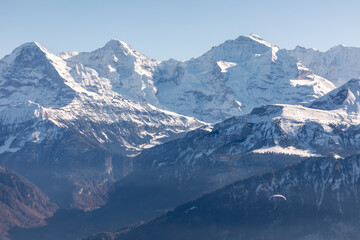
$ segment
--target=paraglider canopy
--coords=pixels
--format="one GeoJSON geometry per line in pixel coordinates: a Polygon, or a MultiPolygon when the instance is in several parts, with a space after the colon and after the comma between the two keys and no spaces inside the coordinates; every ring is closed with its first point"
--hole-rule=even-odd
{"type": "Polygon", "coordinates": [[[284,198],[282,199],[287,200],[286,197],[280,194],[275,194],[271,196],[270,195],[269,200],[271,200],[273,198],[284,198]]]}

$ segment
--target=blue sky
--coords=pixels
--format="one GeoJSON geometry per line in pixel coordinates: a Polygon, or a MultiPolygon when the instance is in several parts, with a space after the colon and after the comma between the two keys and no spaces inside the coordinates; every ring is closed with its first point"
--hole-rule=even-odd
{"type": "Polygon", "coordinates": [[[266,40],[277,45],[282,48],[293,48],[297,45],[325,50],[341,43],[348,46],[360,46],[360,31],[358,30],[360,21],[360,1],[308,0],[297,1],[283,0],[251,0],[247,1],[235,0],[183,0],[179,1],[165,0],[97,0],[1,0],[0,5],[0,58],[9,53],[16,47],[26,42],[37,41],[53,53],[58,53],[64,51],[90,51],[103,46],[108,41],[114,37],[128,43],[137,50],[154,59],[163,60],[170,58],[185,60],[201,55],[212,47],[221,43],[226,40],[253,33],[260,35],[266,40]]]}

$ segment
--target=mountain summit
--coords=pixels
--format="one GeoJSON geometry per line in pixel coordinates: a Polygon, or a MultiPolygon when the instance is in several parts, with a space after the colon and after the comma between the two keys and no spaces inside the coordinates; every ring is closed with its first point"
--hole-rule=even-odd
{"type": "Polygon", "coordinates": [[[146,102],[158,106],[155,95],[156,91],[153,80],[153,73],[155,68],[159,62],[148,58],[144,55],[136,51],[128,43],[113,39],[103,47],[91,52],[61,54],[68,65],[72,70],[73,75],[80,81],[89,83],[86,89],[102,94],[108,94],[112,91],[119,94],[127,99],[142,102],[146,102]],[[103,84],[103,88],[98,86],[103,84]]]}
{"type": "Polygon", "coordinates": [[[253,108],[266,104],[288,103],[293,104],[302,104],[313,100],[334,89],[334,85],[325,79],[314,74],[304,66],[295,58],[289,55],[286,50],[282,50],[255,35],[249,36],[241,36],[234,40],[227,41],[213,48],[198,58],[183,62],[173,60],[165,61],[160,63],[154,76],[154,80],[157,91],[156,95],[160,104],[168,109],[209,122],[215,122],[236,115],[248,114],[253,108]]]}
{"type": "Polygon", "coordinates": [[[15,49],[11,54],[4,57],[0,62],[0,96],[1,100],[0,107],[3,108],[9,105],[25,101],[31,101],[50,107],[60,107],[69,104],[75,95],[74,91],[67,85],[66,76],[64,76],[65,68],[65,62],[60,58],[52,54],[39,44],[35,42],[27,43],[15,49]]]}

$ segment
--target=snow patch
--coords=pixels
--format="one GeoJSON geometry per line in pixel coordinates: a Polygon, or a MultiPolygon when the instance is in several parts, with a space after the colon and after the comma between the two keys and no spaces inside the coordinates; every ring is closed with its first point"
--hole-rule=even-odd
{"type": "Polygon", "coordinates": [[[42,134],[38,131],[34,131],[36,132],[33,132],[31,136],[32,136],[32,142],[36,143],[40,141],[41,141],[40,135],[42,134]]]}
{"type": "Polygon", "coordinates": [[[192,207],[184,211],[185,213],[189,213],[187,212],[197,209],[197,207],[196,206],[192,206],[192,207]]]}
{"type": "Polygon", "coordinates": [[[236,66],[237,64],[233,62],[219,61],[218,60],[217,64],[220,68],[223,73],[227,72],[227,69],[231,67],[236,66]]]}
{"type": "Polygon", "coordinates": [[[275,146],[273,147],[269,147],[265,148],[257,149],[251,152],[258,153],[272,153],[281,154],[296,155],[304,157],[321,157],[321,155],[313,153],[309,150],[300,149],[296,149],[296,148],[291,146],[286,148],[284,148],[279,146],[275,146]]]}
{"type": "Polygon", "coordinates": [[[16,136],[12,136],[10,137],[5,141],[4,145],[0,146],[0,154],[7,152],[15,152],[19,150],[21,148],[12,148],[10,147],[12,143],[16,138],[16,136]]]}

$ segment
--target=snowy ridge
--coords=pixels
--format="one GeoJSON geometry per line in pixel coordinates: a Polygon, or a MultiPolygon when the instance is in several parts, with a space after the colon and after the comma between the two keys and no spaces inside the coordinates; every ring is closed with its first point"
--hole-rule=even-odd
{"type": "Polygon", "coordinates": [[[248,37],[251,39],[260,43],[267,46],[268,47],[277,49],[275,48],[279,48],[275,45],[267,42],[258,35],[257,35],[253,33],[251,33],[248,37]]]}
{"type": "MultiPolygon", "coordinates": [[[[267,153],[276,155],[282,154],[302,157],[330,157],[343,158],[360,153],[360,117],[356,115],[350,115],[343,111],[336,110],[330,111],[308,108],[298,105],[283,105],[269,105],[256,108],[249,114],[242,116],[231,118],[215,125],[210,132],[199,130],[190,133],[184,138],[162,146],[155,147],[153,151],[142,154],[143,162],[153,159],[152,166],[159,169],[170,166],[175,169],[190,168],[197,166],[206,166],[220,164],[225,164],[237,169],[250,153],[263,154],[267,153]],[[161,152],[166,152],[167,156],[161,156],[161,152]]],[[[279,163],[273,161],[274,166],[279,163]]]]}
{"type": "Polygon", "coordinates": [[[124,146],[128,154],[136,153],[145,148],[148,148],[164,142],[170,136],[190,130],[195,129],[203,124],[195,119],[164,111],[148,104],[141,104],[119,97],[110,100],[111,102],[104,103],[105,99],[94,100],[85,95],[81,95],[73,100],[68,106],[58,109],[45,109],[44,112],[47,118],[58,126],[75,129],[85,136],[92,139],[101,144],[120,144],[124,146]],[[90,122],[94,123],[93,127],[89,129],[82,129],[78,124],[82,122],[90,122]],[[131,123],[137,129],[129,129],[128,125],[122,126],[123,122],[131,123]],[[137,138],[144,139],[139,141],[137,138]]]}
{"type": "Polygon", "coordinates": [[[228,149],[233,152],[238,152],[234,149],[243,149],[240,151],[250,151],[254,148],[253,152],[269,152],[290,154],[302,156],[332,156],[346,157],[359,151],[357,147],[350,153],[346,149],[356,145],[357,139],[347,139],[349,132],[355,131],[353,134],[357,134],[357,125],[360,124],[360,116],[349,115],[345,112],[336,110],[332,111],[326,111],[308,108],[302,106],[290,105],[273,105],[254,109],[250,115],[238,118],[234,123],[234,120],[219,124],[219,128],[228,127],[238,129],[243,129],[246,125],[250,125],[252,134],[243,142],[241,148],[232,147],[228,149]],[[264,141],[265,145],[259,146],[257,141],[261,141],[261,137],[264,141]],[[337,129],[342,129],[338,133],[337,129]],[[346,142],[350,140],[350,143],[346,142]]]}
{"type": "Polygon", "coordinates": [[[294,50],[289,50],[288,53],[292,56],[297,58],[312,71],[316,74],[321,76],[333,82],[336,86],[340,86],[345,83],[350,79],[360,77],[360,63],[358,60],[360,57],[360,48],[352,47],[347,47],[341,44],[334,47],[325,52],[322,52],[313,48],[309,49],[297,46],[294,50]]]}
{"type": "Polygon", "coordinates": [[[358,115],[360,112],[360,79],[352,79],[338,88],[332,91],[311,103],[310,107],[319,109],[328,110],[342,110],[346,112],[351,115],[358,115]]]}

